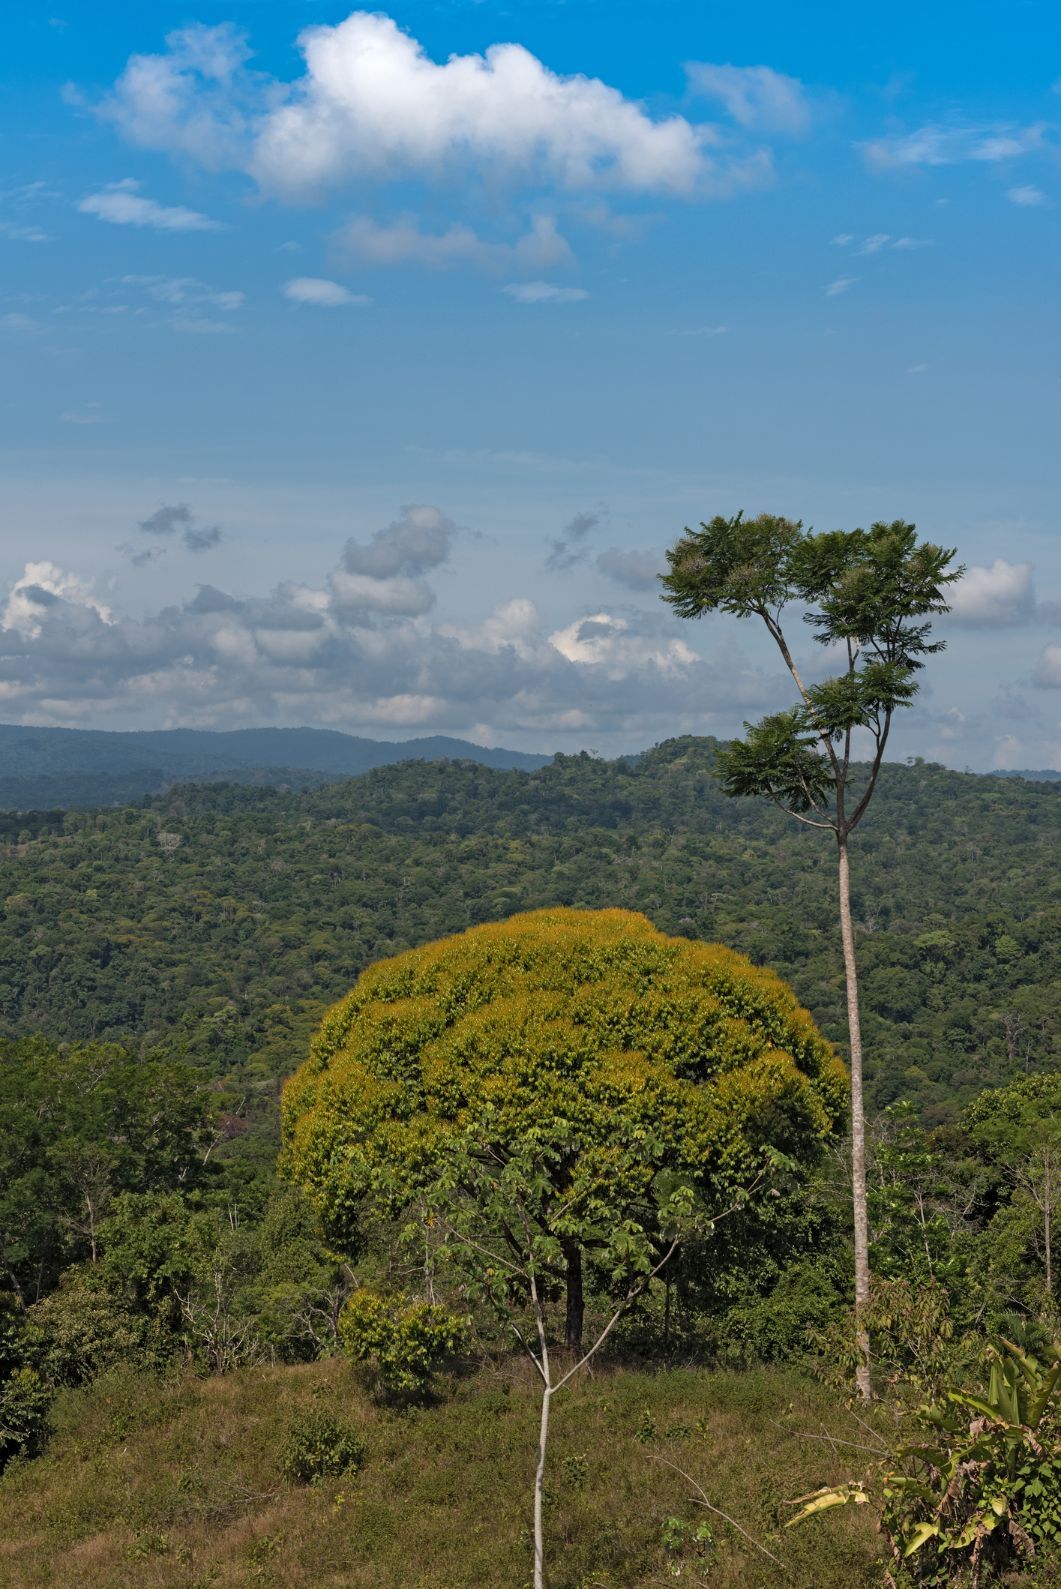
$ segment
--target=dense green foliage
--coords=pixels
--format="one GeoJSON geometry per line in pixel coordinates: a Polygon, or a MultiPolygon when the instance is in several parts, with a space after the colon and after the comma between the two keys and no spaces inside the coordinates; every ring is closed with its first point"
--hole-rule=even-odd
{"type": "MultiPolygon", "coordinates": [[[[302,796],[230,787],[182,789],[129,811],[67,814],[62,832],[11,847],[0,862],[0,1021],[8,1032],[172,1045],[217,1073],[242,1069],[252,1093],[294,1068],[320,1015],[373,960],[469,925],[552,904],[640,909],[663,931],[726,943],[783,974],[829,1038],[842,1042],[844,1015],[835,918],[834,859],[823,845],[767,808],[724,799],[713,776],[714,743],[676,740],[631,763],[565,757],[531,775],[450,764],[397,766],[302,796]]],[[[1061,924],[1061,885],[1055,864],[1058,792],[1052,787],[888,763],[862,831],[852,887],[862,975],[868,1096],[877,1106],[908,1097],[931,1119],[946,1120],[983,1088],[1061,1061],[1056,992],[1061,924]]]]}
{"type": "Polygon", "coordinates": [[[0,1044],[0,1459],[37,1448],[55,1390],[84,1383],[122,1362],[159,1366],[182,1360],[212,1373],[272,1357],[298,1361],[336,1347],[338,1315],[348,1288],[335,1259],[323,1249],[309,1203],[292,1187],[276,1182],[270,1160],[231,1153],[241,1142],[229,1095],[177,1060],[134,1054],[115,1045],[87,1044],[62,1048],[38,1038],[0,1044]]]}
{"type": "Polygon", "coordinates": [[[52,1289],[62,1268],[97,1251],[100,1225],[121,1192],[174,1189],[186,1181],[205,1133],[205,1101],[189,1066],[156,1056],[135,1057],[116,1045],[75,1045],[61,1051],[41,1039],[0,1043],[0,1283],[30,1304],[52,1289]]]}
{"type": "Polygon", "coordinates": [[[348,1422],[321,1408],[313,1408],[295,1416],[286,1429],[278,1449],[278,1469],[282,1477],[292,1483],[311,1484],[329,1478],[356,1473],[363,1464],[365,1455],[364,1444],[348,1422]]]}
{"type": "MultiPolygon", "coordinates": [[[[629,762],[565,757],[529,775],[455,764],[395,766],[305,794],[227,786],[177,789],[129,810],[8,818],[0,865],[0,1461],[45,1451],[33,1464],[10,1463],[0,1494],[25,1552],[46,1538],[48,1582],[125,1583],[149,1557],[154,1582],[190,1583],[190,1556],[232,1584],[267,1576],[274,1556],[283,1582],[460,1583],[465,1551],[473,1581],[519,1582],[526,1556],[519,1485],[485,1504],[500,1557],[478,1555],[459,1517],[428,1562],[422,1535],[388,1555],[406,1505],[444,1461],[450,1500],[474,1444],[498,1426],[486,1381],[442,1380],[445,1401],[416,1410],[379,1445],[369,1426],[391,1413],[342,1380],[370,1457],[364,1473],[277,1496],[277,1451],[293,1407],[254,1411],[245,1453],[216,1447],[217,1492],[182,1479],[152,1432],[152,1389],[106,1390],[131,1362],[156,1375],[214,1375],[215,1409],[247,1375],[334,1375],[339,1348],[374,1366],[367,1385],[409,1400],[409,1363],[424,1390],[456,1344],[508,1374],[512,1364],[483,1296],[454,1272],[452,1289],[403,1238],[402,1209],[379,1203],[343,1255],[324,1241],[312,1202],[276,1177],[279,1083],[303,1060],[311,1031],[370,963],[521,909],[633,908],[679,939],[721,940],[786,976],[824,1034],[843,1050],[844,1018],[831,854],[777,813],[720,794],[712,742],[683,739],[629,762]],[[123,1489],[105,1433],[78,1448],[76,1423],[93,1406],[164,1473],[123,1489]],[[339,1486],[357,1483],[374,1496],[352,1531],[339,1486]],[[407,1475],[400,1496],[383,1495],[377,1454],[407,1475]],[[291,1509],[326,1493],[335,1517],[291,1509]],[[393,1581],[377,1575],[382,1557],[397,1562],[393,1581]]],[[[870,1092],[870,1210],[875,1289],[868,1326],[898,1417],[948,1384],[971,1384],[989,1331],[1038,1351],[1057,1328],[1055,1202],[1061,1183],[1061,1034],[1058,1029],[1057,786],[958,774],[923,764],[884,767],[853,875],[870,1092]]],[[[639,1298],[609,1339],[605,1366],[649,1360],[598,1413],[580,1390],[577,1414],[619,1453],[608,1477],[581,1430],[559,1423],[550,1483],[569,1509],[561,1528],[573,1574],[616,1585],[707,1569],[718,1584],[759,1582],[722,1524],[700,1539],[674,1474],[653,1471],[651,1516],[622,1501],[648,1483],[634,1456],[675,1422],[656,1405],[660,1364],[807,1362],[846,1387],[851,1369],[849,1218],[841,1151],[807,1174],[779,1173],[769,1220],[720,1226],[708,1265],[696,1259],[639,1298]]],[[[781,1476],[769,1429],[783,1403],[756,1409],[763,1460],[753,1493],[727,1489],[734,1512],[776,1544],[784,1497],[845,1473],[812,1445],[781,1476]]],[[[873,1557],[844,1551],[809,1583],[855,1584],[873,1557]]],[[[586,1306],[599,1328],[609,1283],[589,1260],[586,1306]]],[[[701,1477],[720,1456],[664,1445],[701,1477]]],[[[510,1449],[525,1452],[530,1400],[520,1392],[519,1430],[510,1449]]],[[[201,1430],[173,1426],[174,1449],[202,1446],[201,1430]]],[[[697,1377],[673,1375],[675,1398],[697,1377]]]]}
{"type": "Polygon", "coordinates": [[[388,1395],[421,1397],[432,1385],[440,1369],[457,1354],[466,1341],[468,1321],[438,1303],[411,1299],[400,1293],[382,1297],[363,1287],[353,1293],[339,1317],[339,1333],[344,1349],[354,1362],[370,1362],[378,1375],[382,1389],[388,1395]]]}
{"type": "MultiPolygon", "coordinates": [[[[694,1272],[716,1268],[715,1222],[725,1216],[751,1228],[766,1221],[785,1240],[778,1181],[795,1178],[819,1156],[842,1114],[845,1082],[841,1063],[780,980],[725,948],[666,937],[631,912],[558,910],[524,914],[394,957],[371,968],[322,1021],[306,1062],[284,1088],[285,1165],[313,1197],[332,1241],[354,1256],[365,1247],[364,1228],[389,1217],[431,1264],[437,1286],[459,1281],[488,1298],[504,1318],[546,1287],[566,1289],[566,1343],[581,1346],[584,1290],[614,1302],[681,1245],[694,1272]]],[[[745,1264],[746,1241],[733,1238],[745,1264]]]]}
{"type": "Polygon", "coordinates": [[[1005,1569],[1061,1542],[1061,1400],[1057,1393],[1061,1352],[1051,1347],[1046,1363],[1006,1342],[992,1352],[987,1384],[973,1391],[951,1390],[945,1400],[921,1412],[921,1444],[902,1449],[903,1470],[887,1474],[883,1523],[898,1560],[907,1562],[918,1583],[941,1584],[952,1581],[959,1563],[969,1565],[974,1586],[988,1576],[988,1568],[1005,1569]]]}

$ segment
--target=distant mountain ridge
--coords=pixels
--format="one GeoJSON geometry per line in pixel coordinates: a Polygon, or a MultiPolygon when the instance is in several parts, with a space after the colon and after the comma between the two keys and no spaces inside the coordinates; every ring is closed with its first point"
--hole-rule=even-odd
{"type": "Polygon", "coordinates": [[[234,782],[267,785],[314,786],[335,779],[360,775],[377,767],[407,760],[471,760],[491,768],[533,770],[551,761],[551,756],[488,748],[448,736],[430,736],[399,742],[374,741],[333,730],[306,728],[268,728],[221,731],[188,729],[131,731],[84,730],[0,724],[0,810],[94,807],[130,803],[180,782],[234,782]]]}
{"type": "Polygon", "coordinates": [[[1050,782],[1061,780],[1061,771],[1053,769],[1041,769],[1037,770],[1021,769],[1006,769],[998,772],[997,776],[1006,777],[1018,777],[1028,781],[1050,782]]]}

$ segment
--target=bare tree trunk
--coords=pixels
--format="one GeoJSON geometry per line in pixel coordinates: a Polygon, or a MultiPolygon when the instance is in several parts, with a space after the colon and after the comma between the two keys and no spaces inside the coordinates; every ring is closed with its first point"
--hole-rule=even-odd
{"type": "Polygon", "coordinates": [[[863,1097],[862,1051],[856,957],[851,914],[849,861],[846,832],[838,835],[839,863],[839,896],[841,931],[845,971],[849,1041],[851,1108],[852,1176],[855,1271],[856,1338],[859,1359],[856,1370],[856,1382],[859,1396],[864,1402],[872,1399],[869,1337],[864,1321],[870,1295],[866,1182],[865,1121],[863,1097]]]}
{"type": "Polygon", "coordinates": [[[583,1338],[584,1306],[582,1259],[581,1250],[577,1242],[569,1238],[562,1241],[562,1248],[566,1263],[566,1293],[565,1348],[581,1352],[583,1338]]]}
{"type": "Polygon", "coordinates": [[[1054,1156],[1051,1150],[1047,1149],[1044,1154],[1043,1216],[1044,1234],[1045,1283],[1048,1297],[1053,1301],[1052,1248],[1052,1221],[1054,1186],[1053,1182],[1055,1166],[1054,1156]]]}
{"type": "Polygon", "coordinates": [[[534,1550],[534,1589],[545,1589],[543,1505],[544,1497],[544,1479],[548,1441],[551,1400],[554,1388],[552,1383],[544,1316],[535,1276],[532,1270],[530,1277],[530,1290],[535,1312],[540,1355],[539,1368],[543,1383],[538,1452],[535,1479],[533,1512],[534,1550]]]}
{"type": "Polygon", "coordinates": [[[544,1478],[552,1391],[547,1385],[543,1390],[541,1411],[538,1456],[535,1481],[534,1504],[534,1589],[545,1589],[543,1515],[544,1478]]]}
{"type": "MultiPolygon", "coordinates": [[[[525,1272],[534,1309],[539,1349],[537,1357],[517,1329],[517,1337],[534,1362],[542,1381],[543,1388],[534,1494],[534,1589],[546,1589],[544,1557],[544,1480],[548,1443],[551,1400],[596,1354],[630,1305],[663,1270],[679,1247],[680,1237],[676,1236],[662,1257],[647,1275],[643,1275],[620,1302],[590,1348],[586,1351],[554,1382],[552,1378],[543,1301],[533,1268],[525,1272]]],[[[735,1212],[736,1204],[726,1213],[735,1212]]]]}
{"type": "Polygon", "coordinates": [[[1052,1238],[1051,1225],[1051,1208],[1048,1203],[1044,1211],[1045,1268],[1045,1279],[1047,1294],[1052,1300],[1053,1296],[1052,1262],[1051,1243],[1052,1238]]]}

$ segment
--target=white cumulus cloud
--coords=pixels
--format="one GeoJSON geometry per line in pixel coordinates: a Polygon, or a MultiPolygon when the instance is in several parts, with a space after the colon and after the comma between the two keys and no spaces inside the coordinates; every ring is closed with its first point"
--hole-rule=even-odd
{"type": "Polygon", "coordinates": [[[288,280],[282,288],[285,297],[296,303],[326,308],[349,306],[364,306],[372,301],[368,296],[353,293],[340,283],[324,278],[301,277],[288,280]]]}
{"type": "MultiPolygon", "coordinates": [[[[298,38],[306,69],[298,81],[280,82],[250,70],[247,40],[231,26],[185,28],[167,35],[165,53],[133,55],[100,110],[135,144],[190,156],[209,166],[247,169],[269,191],[295,200],[364,178],[387,180],[439,175],[452,168],[478,168],[519,183],[547,180],[569,189],[609,187],[637,192],[724,194],[763,180],[770,168],[766,152],[722,149],[717,131],[677,115],[657,117],[598,78],[553,72],[524,46],[496,43],[481,54],[453,55],[440,64],[387,15],[356,10],[341,23],[308,27],[298,38]]],[[[735,113],[794,117],[797,100],[788,80],[775,74],[729,99],[735,113]]]]}
{"type": "MultiPolygon", "coordinates": [[[[47,562],[30,565],[12,587],[0,619],[0,694],[8,721],[155,725],[161,716],[171,724],[319,723],[357,731],[370,725],[421,726],[493,739],[557,737],[571,743],[614,743],[617,749],[658,739],[662,732],[710,731],[777,702],[777,684],[730,652],[711,663],[691,652],[664,612],[602,611],[558,627],[545,625],[529,598],[515,593],[479,621],[432,623],[430,575],[448,562],[455,527],[437,506],[417,505],[369,536],[349,540],[337,564],[316,585],[284,583],[265,595],[237,595],[204,583],[190,599],[170,594],[162,610],[133,619],[102,605],[86,581],[47,562]]],[[[147,522],[187,527],[178,505],[147,522]]]]}
{"type": "Polygon", "coordinates": [[[507,648],[512,648],[519,657],[529,660],[542,643],[541,619],[535,604],[526,597],[516,597],[499,604],[489,616],[477,625],[446,625],[439,630],[441,634],[458,639],[463,646],[495,655],[507,648]]]}
{"type": "Polygon", "coordinates": [[[181,232],[219,230],[222,224],[201,213],[182,206],[165,206],[139,192],[141,184],[132,179],[123,179],[81,199],[76,206],[78,210],[114,224],[144,227],[167,232],[181,232]]]}
{"type": "Polygon", "coordinates": [[[798,135],[808,131],[812,118],[811,103],[806,89],[800,80],[765,66],[743,67],[692,62],[687,65],[686,70],[692,88],[703,96],[719,101],[738,124],[750,130],[798,135]]]}
{"type": "Polygon", "coordinates": [[[48,560],[26,564],[22,575],[11,586],[0,620],[0,629],[14,632],[28,639],[35,639],[40,635],[48,610],[59,603],[92,611],[104,625],[113,622],[111,611],[94,596],[91,582],[71,573],[66,573],[48,560]]]}
{"type": "Polygon", "coordinates": [[[1034,610],[1033,566],[1028,563],[1012,563],[997,557],[989,566],[970,566],[963,577],[951,589],[949,599],[952,615],[963,623],[981,626],[995,626],[1017,623],[1031,616],[1034,610]]]}
{"type": "Polygon", "coordinates": [[[665,672],[686,668],[697,663],[696,654],[679,638],[667,638],[639,627],[629,618],[601,612],[579,619],[549,635],[550,644],[567,660],[581,665],[600,666],[611,673],[628,671],[632,667],[648,663],[665,672]]]}

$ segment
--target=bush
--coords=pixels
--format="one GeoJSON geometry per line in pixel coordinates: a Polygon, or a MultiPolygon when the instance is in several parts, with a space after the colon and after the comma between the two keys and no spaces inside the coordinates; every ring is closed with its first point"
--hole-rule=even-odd
{"type": "Polygon", "coordinates": [[[340,1318],[339,1331],[346,1352],[356,1361],[374,1361],[382,1387],[390,1394],[422,1395],[429,1389],[438,1370],[460,1350],[467,1334],[467,1322],[440,1305],[408,1299],[403,1295],[385,1298],[361,1289],[350,1298],[340,1318]]]}
{"type": "MultiPolygon", "coordinates": [[[[955,1338],[954,1322],[955,1304],[948,1290],[935,1279],[914,1286],[909,1280],[872,1277],[870,1303],[862,1317],[870,1339],[875,1376],[905,1401],[942,1396],[950,1383],[976,1365],[984,1345],[983,1335],[963,1334],[955,1338]]],[[[808,1333],[817,1358],[817,1369],[826,1381],[840,1387],[849,1383],[857,1363],[854,1310],[838,1308],[824,1325],[813,1324],[808,1333]]]]}
{"type": "Polygon", "coordinates": [[[278,1467],[282,1477],[292,1483],[313,1484],[323,1479],[356,1472],[364,1465],[365,1447],[350,1425],[324,1410],[313,1409],[298,1414],[289,1424],[278,1453],[278,1467]]]}
{"type": "Polygon", "coordinates": [[[29,1310],[27,1325],[27,1348],[35,1365],[51,1385],[70,1387],[87,1382],[105,1370],[123,1362],[134,1361],[142,1365],[151,1360],[151,1322],[134,1314],[122,1298],[107,1290],[91,1272],[74,1267],[65,1274],[57,1290],[29,1310]]]}
{"type": "Polygon", "coordinates": [[[716,1321],[712,1321],[708,1336],[715,1356],[728,1366],[748,1366],[797,1359],[810,1351],[810,1333],[826,1328],[843,1302],[824,1267],[808,1262],[787,1268],[769,1293],[739,1301],[727,1309],[716,1321]]]}
{"type": "MultiPolygon", "coordinates": [[[[881,1491],[880,1527],[894,1554],[896,1584],[979,1586],[1061,1545],[1061,1347],[1053,1346],[1044,1353],[1045,1363],[1005,1339],[987,1347],[988,1384],[980,1393],[948,1388],[935,1402],[917,1409],[912,1437],[878,1463],[874,1481],[881,1491]]],[[[858,1480],[806,1495],[795,1522],[837,1505],[868,1502],[871,1492],[858,1480]]]]}
{"type": "Polygon", "coordinates": [[[0,1382],[0,1467],[13,1456],[34,1454],[41,1444],[47,1429],[47,1413],[52,1400],[52,1390],[34,1369],[21,1366],[0,1382]]]}

